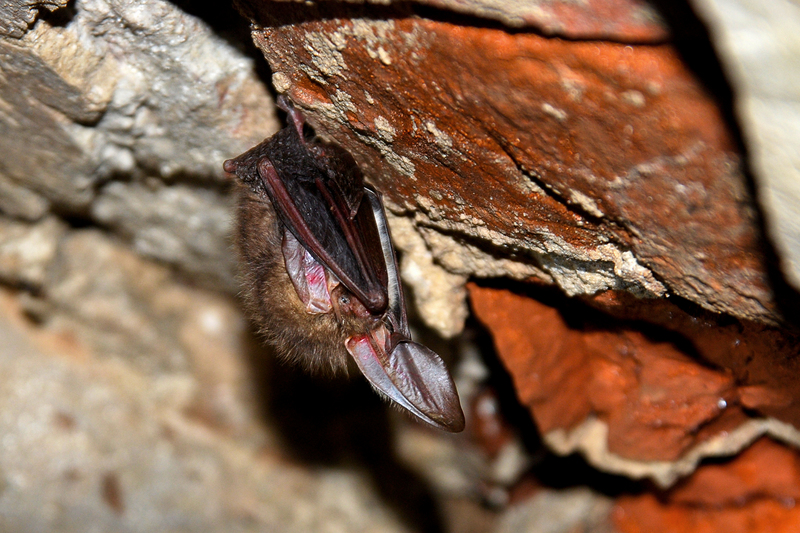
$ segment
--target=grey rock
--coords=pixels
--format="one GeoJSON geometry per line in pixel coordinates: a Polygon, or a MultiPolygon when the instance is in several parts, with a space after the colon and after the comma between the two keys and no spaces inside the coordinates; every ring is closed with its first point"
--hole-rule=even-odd
{"type": "Polygon", "coordinates": [[[44,10],[53,11],[65,6],[69,0],[0,0],[0,38],[5,36],[18,38],[24,35],[28,28],[34,21],[40,10],[44,10]]]}
{"type": "Polygon", "coordinates": [[[184,185],[166,186],[153,181],[153,187],[138,183],[112,182],[102,189],[92,206],[92,215],[97,221],[130,239],[138,253],[178,266],[184,271],[204,282],[230,292],[236,291],[236,256],[232,248],[230,237],[232,230],[232,198],[209,190],[184,185]]]}
{"type": "Polygon", "coordinates": [[[50,205],[48,201],[41,195],[14,182],[4,175],[0,173],[0,212],[11,217],[31,221],[36,221],[43,217],[49,209],[50,205]]]}
{"type": "Polygon", "coordinates": [[[46,280],[48,270],[56,255],[59,240],[66,230],[65,226],[54,218],[48,218],[36,224],[31,224],[0,217],[0,282],[14,286],[20,286],[32,289],[41,289],[46,280]]]}
{"type": "Polygon", "coordinates": [[[135,533],[160,533],[165,531],[228,532],[280,531],[285,532],[395,532],[406,531],[378,499],[362,475],[341,469],[321,469],[312,473],[276,459],[261,430],[250,430],[245,436],[218,431],[188,416],[193,398],[206,392],[198,389],[196,377],[183,372],[149,376],[120,361],[94,358],[91,350],[50,333],[25,325],[7,292],[0,289],[0,423],[0,530],[9,533],[124,531],[135,533]]]}
{"type": "Polygon", "coordinates": [[[143,259],[128,248],[111,240],[99,230],[72,231],[62,241],[48,273],[42,297],[53,307],[44,320],[74,330],[100,353],[110,357],[121,357],[135,363],[139,369],[153,374],[186,370],[189,365],[188,356],[178,337],[185,313],[191,308],[193,299],[190,291],[176,289],[172,281],[170,269],[143,259]]]}
{"type": "Polygon", "coordinates": [[[48,199],[63,211],[84,215],[101,183],[121,175],[154,175],[163,179],[179,176],[207,182],[223,182],[222,161],[259,142],[276,128],[271,97],[255,75],[252,61],[213,33],[205,24],[163,0],[136,2],[128,0],[88,0],[76,2],[74,15],[64,27],[54,27],[41,20],[21,40],[0,39],[0,52],[4,56],[0,79],[0,163],[0,174],[48,199]]]}
{"type": "Polygon", "coordinates": [[[595,493],[587,488],[577,488],[564,490],[543,490],[530,499],[505,511],[499,521],[494,533],[570,533],[576,531],[583,531],[589,533],[610,533],[614,530],[608,519],[612,504],[610,499],[595,493]]]}

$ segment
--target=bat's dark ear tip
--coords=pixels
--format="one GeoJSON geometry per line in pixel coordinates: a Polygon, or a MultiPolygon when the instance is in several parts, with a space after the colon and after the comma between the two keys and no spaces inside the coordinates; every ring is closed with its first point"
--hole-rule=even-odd
{"type": "Polygon", "coordinates": [[[291,101],[287,97],[283,95],[279,95],[276,101],[276,105],[282,110],[288,113],[290,113],[293,108],[291,101]]]}
{"type": "Polygon", "coordinates": [[[429,413],[431,420],[435,423],[434,425],[440,429],[453,433],[461,433],[465,428],[465,417],[459,403],[457,395],[448,398],[447,406],[443,406],[442,410],[437,413],[429,413]]]}

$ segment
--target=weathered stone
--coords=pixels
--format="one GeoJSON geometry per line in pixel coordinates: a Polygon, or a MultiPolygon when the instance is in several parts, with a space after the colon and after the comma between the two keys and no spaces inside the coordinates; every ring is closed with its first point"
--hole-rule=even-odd
{"type": "Polygon", "coordinates": [[[219,162],[262,140],[276,127],[270,96],[254,75],[252,62],[215,35],[204,24],[165,1],[152,0],[144,4],[122,0],[92,0],[79,3],[73,17],[64,26],[52,26],[42,20],[20,40],[0,39],[3,58],[0,81],[0,103],[5,111],[0,117],[0,153],[14,155],[0,159],[0,173],[17,185],[27,187],[68,212],[84,214],[95,197],[97,185],[119,175],[153,175],[163,178],[185,177],[210,183],[224,180],[219,162]]]}
{"type": "MultiPolygon", "coordinates": [[[[749,519],[760,530],[796,530],[796,514],[784,504],[798,497],[795,452],[758,436],[800,446],[796,337],[766,324],[781,320],[772,296],[752,200],[747,193],[736,137],[708,90],[685,66],[654,6],[633,0],[546,1],[443,0],[314,7],[253,1],[258,40],[273,65],[275,87],[298,103],[318,131],[348,147],[386,198],[403,274],[423,319],[446,337],[460,332],[467,312],[464,284],[469,277],[508,278],[556,286],[620,321],[611,326],[586,308],[566,322],[553,309],[524,297],[474,288],[475,309],[486,322],[549,446],[561,454],[580,452],[596,467],[668,486],[684,478],[672,491],[624,499],[617,508],[620,531],[705,530],[734,531],[749,519]],[[704,459],[742,452],[729,464],[698,465],[704,459]],[[663,298],[681,295],[704,309],[663,298]]],[[[252,74],[252,63],[195,18],[162,1],[77,0],[69,17],[41,20],[20,39],[0,39],[0,211],[15,220],[0,219],[0,281],[21,291],[26,313],[39,321],[35,329],[17,312],[0,320],[0,433],[0,530],[16,531],[101,529],[223,531],[404,531],[360,473],[286,465],[271,429],[262,427],[245,361],[245,323],[228,298],[188,284],[233,290],[221,162],[266,137],[276,127],[270,97],[252,74]],[[99,230],[78,228],[94,222],[123,237],[120,241],[99,230]],[[170,266],[177,265],[190,284],[177,283],[170,266]],[[46,214],[51,210],[78,227],[71,229],[46,214]]],[[[404,432],[395,440],[403,456],[441,499],[481,496],[498,505],[507,500],[489,495],[492,483],[510,488],[528,462],[490,418],[473,414],[471,431],[447,441],[426,430],[404,432]],[[486,458],[464,442],[476,434],[486,458]]],[[[791,274],[792,204],[786,135],[793,115],[790,90],[775,98],[756,89],[749,120],[771,120],[745,132],[746,149],[762,159],[752,166],[771,223],[784,267],[791,274]],[[774,102],[790,110],[776,118],[774,102]]],[[[501,517],[500,530],[606,527],[585,517],[598,498],[575,491],[543,491],[501,517]]],[[[721,43],[738,35],[712,24],[740,12],[729,1],[708,18],[721,43]]],[[[462,507],[444,505],[464,530],[490,529],[462,507]]],[[[735,58],[743,39],[728,43],[745,83],[761,56],[735,58]]],[[[305,419],[325,403],[294,417],[302,396],[275,406],[274,415],[305,419]]],[[[10,21],[24,34],[31,18],[10,21]]],[[[579,305],[559,298],[558,307],[579,305]]]]}
{"type": "Polygon", "coordinates": [[[612,505],[610,499],[595,493],[587,488],[579,488],[559,491],[549,490],[542,490],[525,502],[508,508],[501,516],[497,527],[494,531],[498,533],[511,533],[524,531],[528,533],[570,533],[576,531],[591,533],[604,533],[610,530],[608,515],[612,505]]]}
{"type": "Polygon", "coordinates": [[[798,466],[798,453],[763,438],[740,455],[725,463],[703,465],[685,482],[658,498],[651,494],[624,497],[619,500],[612,513],[616,528],[622,533],[652,532],[689,533],[709,533],[723,531],[736,533],[787,532],[796,531],[800,525],[800,513],[792,503],[800,496],[800,470],[798,466]]]}
{"type": "MultiPolygon", "coordinates": [[[[143,374],[124,361],[95,357],[93,351],[67,331],[43,331],[28,324],[7,291],[0,289],[0,408],[2,492],[0,496],[0,529],[9,533],[52,531],[83,533],[87,528],[144,533],[178,530],[201,532],[231,531],[332,532],[338,531],[391,532],[408,531],[376,497],[364,475],[327,467],[310,472],[277,459],[265,430],[254,425],[255,405],[235,400],[237,410],[245,413],[246,423],[224,432],[195,417],[197,397],[214,392],[190,373],[143,374]]],[[[239,354],[229,359],[223,349],[219,363],[241,365],[239,354]]],[[[230,381],[227,371],[213,378],[218,382],[230,381]]]]}
{"type": "Polygon", "coordinates": [[[56,218],[49,218],[36,224],[31,224],[14,221],[0,217],[0,283],[31,289],[40,290],[46,281],[47,271],[55,258],[59,241],[66,229],[56,218]]]}
{"type": "Polygon", "coordinates": [[[763,2],[755,0],[691,0],[693,5],[709,27],[717,51],[734,88],[736,107],[747,146],[756,186],[770,235],[778,250],[784,275],[800,291],[800,157],[796,148],[800,130],[800,67],[796,59],[800,53],[800,45],[797,39],[797,28],[800,23],[800,11],[796,3],[786,0],[763,2]]]}
{"type": "Polygon", "coordinates": [[[622,320],[647,322],[672,333],[691,343],[695,359],[700,363],[723,369],[733,377],[737,384],[737,394],[734,401],[750,411],[777,418],[800,428],[800,384],[797,379],[800,340],[796,331],[745,321],[732,321],[728,318],[689,309],[669,300],[646,302],[626,294],[610,292],[583,299],[591,305],[622,320]]]}
{"type": "MultiPolygon", "coordinates": [[[[500,0],[419,0],[414,3],[443,10],[440,14],[433,10],[423,11],[424,15],[432,18],[453,16],[448,12],[463,14],[481,19],[494,20],[514,28],[532,27],[550,36],[564,36],[576,39],[604,39],[616,41],[641,43],[662,41],[668,37],[670,31],[659,12],[650,3],[633,0],[590,0],[577,4],[568,0],[531,0],[511,2],[500,0]]],[[[401,3],[390,0],[345,0],[349,3],[364,3],[382,6],[401,3]]],[[[343,0],[321,0],[331,2],[340,2],[343,0]]],[[[301,0],[277,0],[298,2],[301,0]]]]}
{"type": "Polygon", "coordinates": [[[54,57],[54,49],[64,45],[74,58],[80,57],[79,79],[87,83],[84,89],[97,80],[98,87],[109,88],[117,79],[108,68],[97,70],[102,64],[106,68],[114,59],[102,61],[99,55],[83,50],[76,36],[67,31],[40,23],[37,28],[18,41],[0,38],[0,52],[4,58],[0,71],[0,106],[7,110],[0,118],[0,153],[7,154],[0,162],[0,173],[17,185],[27,187],[56,204],[74,209],[84,206],[92,199],[92,186],[99,178],[93,175],[94,165],[81,144],[95,136],[91,132],[71,123],[71,120],[98,118],[101,110],[82,97],[81,90],[62,78],[53,67],[69,68],[54,57]],[[74,137],[69,131],[73,127],[74,137]]]}
{"type": "Polygon", "coordinates": [[[260,27],[253,34],[274,70],[273,83],[307,113],[311,124],[352,152],[398,213],[413,217],[416,225],[431,229],[491,254],[535,267],[540,279],[557,284],[569,294],[592,294],[611,288],[649,297],[675,293],[711,310],[764,322],[780,320],[767,276],[753,204],[748,194],[735,141],[717,105],[670,45],[639,47],[610,43],[566,41],[411,17],[399,8],[386,20],[369,19],[369,9],[324,5],[313,7],[252,2],[245,9],[260,27]]]}
{"type": "Polygon", "coordinates": [[[79,329],[86,341],[92,343],[100,353],[134,360],[141,369],[154,373],[186,370],[188,366],[187,356],[175,336],[190,302],[189,294],[173,289],[168,268],[145,261],[127,248],[112,242],[102,233],[96,230],[86,230],[72,233],[63,240],[51,267],[44,292],[45,300],[52,305],[51,313],[40,319],[71,329],[79,329]]]}
{"type": "Polygon", "coordinates": [[[607,324],[587,308],[562,311],[521,294],[469,285],[473,310],[492,332],[497,350],[513,377],[520,401],[529,408],[550,447],[564,454],[581,451],[599,468],[633,477],[650,477],[666,487],[692,471],[703,456],[729,455],[738,452],[765,433],[800,446],[796,376],[794,368],[799,344],[791,334],[757,325],[730,324],[723,327],[709,319],[704,323],[666,302],[660,308],[649,302],[640,302],[641,308],[625,305],[634,298],[607,299],[594,303],[623,318],[648,321],[687,337],[693,348],[644,335],[634,323],[607,324]],[[701,361],[713,363],[713,368],[706,367],[701,361]]]}
{"type": "Polygon", "coordinates": [[[36,221],[43,217],[49,209],[50,204],[45,198],[31,190],[15,183],[2,174],[0,174],[0,212],[10,217],[31,221],[36,221]]]}
{"type": "Polygon", "coordinates": [[[28,28],[34,21],[41,10],[53,11],[65,6],[69,0],[0,0],[0,37],[12,37],[17,38],[22,37],[28,28]]]}
{"type": "Polygon", "coordinates": [[[182,185],[167,186],[153,179],[150,184],[113,182],[102,188],[92,205],[91,215],[101,224],[131,240],[134,248],[143,255],[176,265],[186,272],[208,285],[218,286],[228,292],[237,291],[235,257],[230,240],[232,228],[232,197],[222,195],[212,190],[182,185]]]}

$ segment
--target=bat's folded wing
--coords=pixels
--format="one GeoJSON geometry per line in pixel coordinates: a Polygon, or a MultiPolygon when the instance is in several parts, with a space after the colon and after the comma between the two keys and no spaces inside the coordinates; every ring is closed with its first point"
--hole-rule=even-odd
{"type": "Polygon", "coordinates": [[[282,177],[267,157],[258,163],[258,169],[267,191],[284,223],[305,248],[322,264],[337,276],[344,286],[358,298],[371,313],[379,314],[386,309],[388,298],[386,290],[386,267],[381,250],[376,244],[379,240],[371,206],[364,202],[353,216],[335,188],[324,178],[300,180],[294,176],[282,177]]]}

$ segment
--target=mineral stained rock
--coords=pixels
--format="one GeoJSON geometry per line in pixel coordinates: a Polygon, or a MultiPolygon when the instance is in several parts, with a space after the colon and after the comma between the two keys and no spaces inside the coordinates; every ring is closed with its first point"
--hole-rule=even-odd
{"type": "Polygon", "coordinates": [[[658,498],[651,494],[623,497],[617,503],[611,514],[614,525],[620,533],[658,533],[675,532],[712,533],[723,531],[734,533],[788,533],[796,530],[800,521],[800,512],[794,503],[800,495],[800,474],[798,454],[764,437],[739,456],[724,463],[703,465],[685,482],[658,498]]]}
{"type": "MultiPolygon", "coordinates": [[[[460,316],[458,286],[467,277],[508,277],[552,285],[619,319],[648,322],[667,334],[655,340],[636,326],[585,331],[567,324],[557,310],[525,296],[474,286],[470,289],[474,312],[488,325],[523,403],[529,406],[548,443],[565,453],[581,449],[603,468],[637,477],[649,476],[666,486],[692,471],[704,456],[737,453],[764,432],[797,444],[800,415],[796,382],[797,336],[782,329],[755,204],[749,192],[738,134],[731,120],[720,69],[696,20],[687,19],[682,43],[696,45],[695,67],[689,66],[669,31],[650,33],[648,46],[635,46],[635,30],[621,31],[614,40],[564,40],[580,35],[579,24],[567,16],[559,29],[540,19],[522,17],[516,25],[536,30],[510,32],[501,27],[471,25],[440,12],[401,6],[347,6],[327,1],[311,7],[241,0],[240,6],[255,24],[253,36],[273,69],[273,85],[305,110],[315,130],[349,148],[393,209],[406,282],[421,291],[420,310],[450,309],[449,317],[460,316]],[[443,281],[437,293],[422,281],[421,270],[443,281]]],[[[447,335],[457,331],[458,321],[439,317],[427,321],[447,335]]],[[[469,2],[459,11],[482,16],[487,3],[469,2]]],[[[426,3],[445,8],[447,2],[426,3]]]]}
{"type": "MultiPolygon", "coordinates": [[[[228,247],[229,218],[221,161],[259,142],[276,128],[272,98],[255,73],[253,61],[215,34],[206,24],[165,1],[130,2],[123,0],[78,2],[73,11],[62,19],[42,18],[15,38],[0,36],[0,108],[0,212],[24,220],[38,220],[51,212],[104,226],[133,242],[138,252],[178,266],[207,285],[235,291],[233,255],[228,247]]],[[[31,4],[12,0],[2,7],[31,4]]]]}
{"type": "Polygon", "coordinates": [[[535,275],[574,296],[618,288],[646,298],[677,294],[710,310],[765,323],[780,319],[769,284],[753,204],[746,187],[737,141],[720,106],[671,45],[633,46],[611,42],[575,41],[449,22],[446,17],[422,18],[403,8],[345,7],[323,3],[313,8],[284,3],[240,2],[255,24],[254,38],[272,66],[274,86],[304,109],[318,132],[334,139],[354,154],[397,213],[412,217],[417,226],[432,228],[498,257],[537,267],[535,275]]]}
{"type": "Polygon", "coordinates": [[[750,324],[721,325],[709,317],[702,322],[667,301],[658,306],[646,302],[649,323],[665,328],[655,337],[642,333],[642,311],[635,308],[635,298],[605,294],[591,299],[590,304],[623,319],[635,318],[638,322],[618,322],[592,316],[591,309],[573,304],[571,314],[521,294],[470,284],[471,303],[477,316],[493,333],[498,353],[511,373],[521,402],[529,407],[547,441],[564,453],[581,450],[600,468],[636,477],[648,476],[667,486],[683,475],[690,473],[703,455],[728,455],[738,452],[761,433],[770,433],[796,445],[800,442],[798,414],[796,368],[798,338],[783,331],[750,324]]]}

